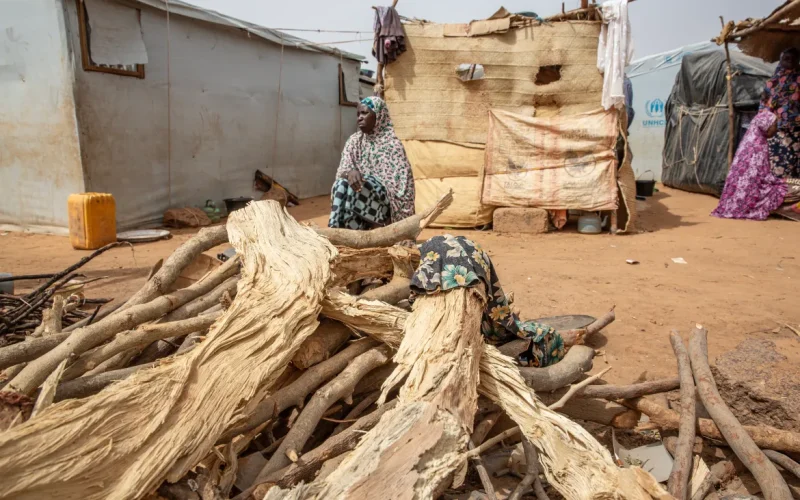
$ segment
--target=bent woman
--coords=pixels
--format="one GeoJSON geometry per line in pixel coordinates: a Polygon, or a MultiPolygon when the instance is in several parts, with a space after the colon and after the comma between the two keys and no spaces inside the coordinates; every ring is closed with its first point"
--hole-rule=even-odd
{"type": "Polygon", "coordinates": [[[412,300],[417,296],[443,293],[458,287],[482,287],[487,298],[487,304],[484,310],[480,329],[486,342],[497,345],[506,343],[517,338],[529,340],[527,350],[518,355],[518,361],[522,366],[545,367],[559,362],[566,353],[565,339],[551,327],[531,321],[522,321],[511,311],[509,302],[500,284],[489,256],[478,244],[462,236],[443,235],[431,238],[420,246],[421,262],[411,281],[412,300]]]}
{"type": "Polygon", "coordinates": [[[764,109],[753,118],[747,132],[740,143],[728,174],[718,207],[712,212],[713,216],[723,218],[761,220],[766,220],[770,213],[781,206],[787,194],[788,187],[784,180],[771,173],[768,138],[775,135],[777,127],[777,117],[769,111],[764,109]]]}
{"type": "Polygon", "coordinates": [[[415,191],[412,171],[402,144],[396,135],[385,102],[377,97],[369,97],[362,100],[357,109],[359,130],[350,137],[345,144],[336,178],[332,190],[332,206],[328,227],[358,230],[366,230],[400,221],[414,214],[415,191]]]}

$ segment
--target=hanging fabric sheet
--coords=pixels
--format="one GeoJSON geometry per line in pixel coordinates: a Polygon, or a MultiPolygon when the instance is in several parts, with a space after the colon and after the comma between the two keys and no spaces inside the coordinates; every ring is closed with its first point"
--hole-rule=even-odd
{"type": "Polygon", "coordinates": [[[533,118],[499,110],[491,110],[489,118],[489,137],[487,142],[482,202],[487,205],[499,206],[534,207],[549,209],[616,210],[618,202],[616,176],[617,161],[614,148],[618,132],[616,111],[605,111],[598,108],[597,111],[565,116],[533,118]]]}
{"type": "Polygon", "coordinates": [[[138,10],[119,3],[102,0],[84,0],[88,17],[90,32],[90,51],[91,59],[95,64],[112,66],[123,65],[146,64],[148,60],[146,49],[143,39],[138,10]]]}
{"type": "Polygon", "coordinates": [[[613,107],[619,108],[625,104],[624,86],[625,68],[633,56],[633,43],[631,37],[631,28],[628,13],[628,0],[610,0],[602,4],[601,11],[603,18],[603,24],[598,44],[597,59],[597,67],[604,74],[602,104],[607,111],[613,107]]]}

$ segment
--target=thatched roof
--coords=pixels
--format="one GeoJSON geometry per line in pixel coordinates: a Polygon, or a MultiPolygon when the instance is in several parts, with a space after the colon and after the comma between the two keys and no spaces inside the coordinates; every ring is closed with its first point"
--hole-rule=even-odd
{"type": "Polygon", "coordinates": [[[790,47],[800,47],[800,0],[788,0],[768,16],[762,19],[747,19],[735,24],[731,21],[723,29],[720,35],[715,41],[719,44],[726,42],[735,43],[745,53],[762,59],[768,62],[774,62],[778,60],[782,51],[790,47]]]}

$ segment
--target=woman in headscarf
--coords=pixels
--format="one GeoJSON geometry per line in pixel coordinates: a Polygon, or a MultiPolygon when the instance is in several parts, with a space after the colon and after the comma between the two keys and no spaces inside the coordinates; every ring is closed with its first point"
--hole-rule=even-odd
{"type": "Polygon", "coordinates": [[[522,366],[543,367],[555,364],[563,358],[569,345],[584,342],[581,336],[565,337],[549,326],[531,321],[523,321],[511,310],[509,301],[500,284],[499,280],[489,256],[478,244],[462,236],[443,235],[433,237],[420,246],[421,261],[411,281],[412,302],[417,296],[443,293],[458,287],[482,287],[487,298],[481,324],[481,331],[486,342],[496,345],[504,344],[518,338],[529,340],[527,349],[518,355],[517,360],[522,366]]]}
{"type": "Polygon", "coordinates": [[[335,182],[332,189],[332,205],[329,227],[359,230],[366,230],[400,221],[414,214],[415,191],[412,171],[402,144],[396,135],[385,103],[380,97],[369,97],[362,100],[357,109],[358,126],[359,130],[350,137],[345,144],[335,182]]]}
{"type": "Polygon", "coordinates": [[[777,133],[769,139],[769,151],[773,174],[779,177],[796,179],[800,178],[800,52],[795,48],[790,48],[782,52],[779,64],[773,76],[767,83],[761,103],[761,109],[767,109],[777,116],[777,133]]]}
{"type": "Polygon", "coordinates": [[[738,146],[737,152],[728,174],[718,207],[712,212],[713,216],[724,218],[760,220],[766,220],[770,213],[782,205],[787,194],[788,186],[784,180],[774,175],[770,168],[770,160],[768,138],[776,134],[778,121],[776,115],[766,109],[762,109],[753,119],[745,135],[738,146]]]}

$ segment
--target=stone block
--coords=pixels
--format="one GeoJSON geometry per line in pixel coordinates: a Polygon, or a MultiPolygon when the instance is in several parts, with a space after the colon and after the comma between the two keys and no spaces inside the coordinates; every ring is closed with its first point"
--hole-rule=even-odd
{"type": "Polygon", "coordinates": [[[538,234],[548,232],[550,225],[549,218],[547,210],[536,208],[529,208],[505,207],[496,209],[493,216],[493,228],[495,232],[502,233],[517,233],[538,234]]]}

